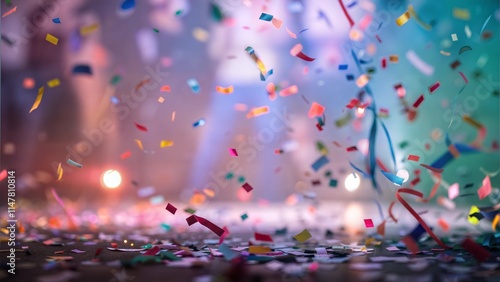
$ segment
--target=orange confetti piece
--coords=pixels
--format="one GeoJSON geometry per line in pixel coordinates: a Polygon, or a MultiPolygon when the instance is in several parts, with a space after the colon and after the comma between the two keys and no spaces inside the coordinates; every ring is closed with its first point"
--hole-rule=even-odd
{"type": "Polygon", "coordinates": [[[271,21],[271,22],[274,26],[275,28],[280,29],[282,25],[283,21],[278,19],[274,17],[273,18],[271,21]]]}
{"type": "Polygon", "coordinates": [[[234,89],[234,87],[232,86],[224,87],[220,86],[216,86],[216,90],[218,93],[225,94],[229,94],[233,93],[234,89]]]}
{"type": "Polygon", "coordinates": [[[17,11],[17,6],[16,6],[10,10],[6,12],[2,15],[2,19],[4,17],[6,17],[12,14],[17,11]]]}
{"type": "Polygon", "coordinates": [[[360,75],[356,81],[356,85],[360,88],[364,87],[367,83],[368,85],[369,80],[369,76],[365,74],[360,75]]]}
{"type": "Polygon", "coordinates": [[[134,139],[134,140],[137,144],[140,150],[143,151],[144,149],[143,145],[141,140],[137,139],[134,139]]]}
{"type": "Polygon", "coordinates": [[[408,158],[408,160],[418,162],[420,157],[416,155],[409,155],[408,158]]]}
{"type": "Polygon", "coordinates": [[[389,57],[389,61],[392,63],[398,63],[399,59],[398,55],[390,55],[389,57]]]}
{"type": "Polygon", "coordinates": [[[444,219],[440,218],[438,221],[438,225],[442,228],[444,232],[448,232],[450,228],[449,224],[444,219]]]}
{"type": "Polygon", "coordinates": [[[127,151],[123,153],[120,155],[121,160],[122,159],[123,160],[128,158],[133,154],[129,151],[127,151]]]}
{"type": "Polygon", "coordinates": [[[311,105],[308,115],[309,118],[312,118],[318,116],[322,116],[323,113],[325,109],[324,106],[320,105],[319,103],[313,102],[311,105]]]}
{"type": "Polygon", "coordinates": [[[286,27],[286,30],[290,37],[294,38],[295,40],[297,37],[297,35],[291,31],[291,30],[286,27]]]}
{"type": "Polygon", "coordinates": [[[288,87],[284,89],[282,89],[279,93],[279,95],[283,97],[284,97],[299,93],[298,92],[298,87],[295,85],[293,85],[288,87]]]}
{"type": "Polygon", "coordinates": [[[268,83],[266,87],[266,91],[268,92],[269,98],[272,101],[274,101],[276,98],[277,97],[276,92],[276,88],[274,83],[270,82],[271,83],[268,83]]]}
{"type": "Polygon", "coordinates": [[[171,91],[171,87],[169,85],[165,85],[161,87],[160,90],[160,91],[165,92],[169,92],[171,91]]]}
{"type": "Polygon", "coordinates": [[[65,170],[63,170],[61,162],[58,165],[57,169],[57,173],[58,177],[56,181],[57,182],[61,181],[61,180],[63,176],[63,171],[65,170]]]}
{"type": "Polygon", "coordinates": [[[382,235],[380,236],[385,236],[385,225],[386,221],[384,220],[381,224],[377,226],[377,234],[382,235]]]}
{"type": "Polygon", "coordinates": [[[39,107],[40,104],[44,93],[44,86],[43,86],[39,88],[38,93],[36,99],[29,112],[30,113],[39,107]]]}
{"type": "Polygon", "coordinates": [[[264,106],[260,107],[251,109],[249,113],[248,113],[246,117],[249,118],[251,118],[266,114],[269,112],[269,107],[267,106],[264,106]]]}
{"type": "Polygon", "coordinates": [[[497,227],[500,219],[500,214],[496,214],[496,216],[495,216],[493,221],[492,222],[492,228],[493,232],[496,232],[496,225],[497,227]]]}

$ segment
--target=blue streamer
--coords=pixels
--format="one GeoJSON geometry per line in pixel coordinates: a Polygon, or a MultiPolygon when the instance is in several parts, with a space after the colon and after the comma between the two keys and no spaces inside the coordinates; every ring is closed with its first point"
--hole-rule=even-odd
{"type": "Polygon", "coordinates": [[[363,177],[367,178],[370,177],[368,174],[359,168],[351,162],[349,161],[350,164],[352,168],[353,168],[357,171],[361,173],[363,177]]]}
{"type": "MultiPolygon", "coordinates": [[[[432,167],[440,169],[447,165],[450,161],[454,159],[454,157],[451,153],[450,151],[447,151],[432,163],[429,165],[432,167]]],[[[462,154],[467,153],[473,153],[478,152],[480,151],[476,149],[467,145],[459,143],[455,143],[457,144],[454,144],[456,149],[462,154]]]]}

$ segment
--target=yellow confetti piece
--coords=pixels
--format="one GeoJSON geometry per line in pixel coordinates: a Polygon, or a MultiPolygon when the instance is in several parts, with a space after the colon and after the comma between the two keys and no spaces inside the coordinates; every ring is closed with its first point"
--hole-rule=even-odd
{"type": "Polygon", "coordinates": [[[269,112],[269,107],[267,106],[261,106],[263,107],[254,108],[248,113],[246,117],[249,118],[256,117],[261,115],[266,114],[269,112]]]}
{"type": "Polygon", "coordinates": [[[470,20],[470,14],[469,10],[465,9],[455,8],[453,10],[453,16],[454,18],[467,21],[470,20]]]}
{"type": "Polygon", "coordinates": [[[137,139],[135,139],[135,141],[137,144],[140,150],[143,151],[144,150],[143,145],[141,140],[137,139]]]}
{"type": "Polygon", "coordinates": [[[477,206],[473,205],[470,210],[468,214],[468,221],[472,224],[477,225],[479,222],[478,218],[470,215],[477,213],[480,213],[480,211],[477,206]]]}
{"type": "Polygon", "coordinates": [[[59,182],[62,178],[63,174],[63,170],[61,162],[58,165],[57,171],[58,177],[56,181],[57,182],[59,182]]]}
{"type": "Polygon", "coordinates": [[[267,253],[271,252],[271,251],[270,247],[264,246],[249,246],[249,251],[247,252],[254,254],[260,254],[267,253]]]}
{"type": "Polygon", "coordinates": [[[412,5],[410,5],[408,11],[415,20],[416,20],[418,24],[422,26],[424,29],[429,30],[431,29],[431,26],[428,24],[422,21],[422,20],[416,13],[412,5]]]}
{"type": "Polygon", "coordinates": [[[293,237],[298,241],[301,242],[301,243],[306,241],[312,237],[312,236],[307,229],[304,229],[303,231],[293,237]]]}
{"type": "Polygon", "coordinates": [[[392,63],[398,63],[399,59],[398,55],[390,55],[389,57],[389,61],[392,63]]]}
{"type": "Polygon", "coordinates": [[[50,87],[48,88],[53,88],[59,86],[60,84],[60,80],[57,78],[50,80],[47,82],[47,85],[50,87]]]}
{"type": "Polygon", "coordinates": [[[81,36],[85,36],[95,31],[99,28],[99,24],[95,23],[97,24],[88,25],[90,26],[85,26],[80,28],[80,34],[81,36]]]}
{"type": "Polygon", "coordinates": [[[411,15],[409,11],[404,12],[401,16],[396,19],[396,24],[399,26],[401,26],[405,24],[410,19],[411,15]]]}
{"type": "Polygon", "coordinates": [[[356,85],[360,88],[364,87],[369,81],[369,76],[365,74],[360,75],[356,81],[356,85]]]}
{"type": "Polygon", "coordinates": [[[201,28],[195,28],[192,33],[193,37],[197,40],[201,42],[206,42],[209,38],[209,33],[205,30],[201,28]]]}
{"type": "Polygon", "coordinates": [[[216,86],[216,90],[218,93],[225,94],[229,94],[233,93],[234,89],[234,87],[232,86],[224,87],[220,86],[216,86]]]}
{"type": "Polygon", "coordinates": [[[174,142],[171,140],[163,140],[160,142],[160,146],[161,148],[170,147],[174,145],[174,142]]]}
{"type": "Polygon", "coordinates": [[[58,43],[59,38],[58,40],[58,38],[48,33],[47,33],[46,37],[46,41],[47,41],[53,44],[53,45],[57,45],[58,43]]]}
{"type": "Polygon", "coordinates": [[[29,112],[30,113],[36,109],[37,109],[41,102],[44,92],[44,86],[43,86],[39,88],[38,93],[38,94],[34,103],[32,107],[29,112]]]}

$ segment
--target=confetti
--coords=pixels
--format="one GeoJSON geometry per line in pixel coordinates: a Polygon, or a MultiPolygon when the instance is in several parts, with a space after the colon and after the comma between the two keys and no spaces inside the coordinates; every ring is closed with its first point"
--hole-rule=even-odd
{"type": "Polygon", "coordinates": [[[290,86],[281,90],[279,93],[280,96],[284,97],[296,94],[298,93],[298,87],[295,85],[291,85],[293,86],[290,86]]]}
{"type": "Polygon", "coordinates": [[[193,123],[193,127],[196,127],[203,126],[206,122],[204,118],[202,118],[193,123]]]}
{"type": "Polygon", "coordinates": [[[147,132],[148,130],[146,127],[140,124],[136,123],[134,123],[137,128],[138,129],[142,131],[147,132]]]}
{"type": "Polygon", "coordinates": [[[141,140],[137,139],[134,139],[134,140],[141,151],[144,151],[144,148],[141,140]]]}
{"type": "Polygon", "coordinates": [[[410,50],[406,52],[406,57],[410,63],[422,73],[428,76],[432,76],[434,73],[434,68],[430,65],[425,62],[420,58],[417,55],[413,50],[410,50]]]}
{"type": "Polygon", "coordinates": [[[473,241],[471,238],[467,237],[461,244],[461,246],[475,257],[475,259],[481,262],[488,260],[491,256],[491,254],[481,246],[473,241]]]}
{"type": "Polygon", "coordinates": [[[171,87],[169,85],[165,85],[161,87],[160,90],[160,91],[165,92],[169,92],[171,91],[171,87]]]}
{"type": "Polygon", "coordinates": [[[418,24],[424,28],[424,29],[429,30],[431,29],[431,26],[428,24],[422,21],[418,15],[416,13],[413,7],[413,5],[410,5],[408,9],[408,10],[413,18],[417,21],[418,24]]]}
{"type": "Polygon", "coordinates": [[[467,21],[470,20],[470,13],[468,9],[453,8],[453,16],[454,18],[467,21]]]}
{"type": "Polygon", "coordinates": [[[251,109],[249,113],[246,116],[247,118],[251,118],[263,115],[269,113],[269,107],[267,106],[264,106],[260,107],[251,109]]]}
{"type": "Polygon", "coordinates": [[[235,87],[231,86],[226,87],[216,86],[216,90],[218,93],[225,94],[229,94],[233,93],[234,89],[234,88],[235,87]]]}
{"type": "Polygon", "coordinates": [[[217,22],[222,22],[224,19],[224,15],[221,9],[216,3],[212,2],[210,3],[211,9],[211,11],[212,19],[217,22]]]}
{"type": "Polygon", "coordinates": [[[245,213],[240,216],[240,217],[242,221],[245,221],[248,217],[249,216],[245,213]]]}
{"type": "Polygon", "coordinates": [[[202,217],[194,215],[191,215],[195,217],[197,222],[198,222],[209,229],[214,233],[219,236],[219,237],[223,235],[225,231],[221,228],[210,221],[202,217]]]}
{"type": "Polygon", "coordinates": [[[129,151],[127,151],[123,153],[120,155],[121,160],[122,159],[123,160],[128,158],[133,154],[129,151]]]}
{"type": "Polygon", "coordinates": [[[373,228],[374,226],[372,219],[364,219],[364,223],[366,228],[373,228]]]}
{"type": "Polygon", "coordinates": [[[482,186],[478,189],[477,193],[479,197],[480,201],[481,200],[485,198],[491,193],[492,189],[491,185],[490,176],[488,175],[483,179],[482,184],[482,186]]]}
{"type": "Polygon", "coordinates": [[[367,85],[369,81],[369,76],[365,74],[363,74],[359,76],[356,81],[356,85],[360,88],[361,88],[367,85]]]}
{"type": "Polygon", "coordinates": [[[351,28],[354,26],[354,22],[348,13],[346,7],[344,5],[343,0],[339,0],[339,3],[345,16],[347,19],[351,28]]]}
{"type": "Polygon", "coordinates": [[[309,118],[317,117],[321,117],[323,114],[325,109],[326,108],[318,103],[314,102],[313,102],[309,110],[308,115],[309,118]]]}
{"type": "Polygon", "coordinates": [[[253,187],[247,183],[244,183],[242,186],[243,189],[247,192],[249,192],[253,190],[253,187]]]}
{"type": "Polygon", "coordinates": [[[208,41],[209,37],[209,32],[204,29],[198,27],[194,29],[193,28],[192,34],[195,39],[200,42],[204,42],[208,41]]]}
{"type": "Polygon", "coordinates": [[[230,156],[238,156],[237,150],[233,148],[228,148],[228,149],[230,156]]]}
{"type": "Polygon", "coordinates": [[[57,45],[59,40],[58,38],[48,33],[47,34],[45,40],[53,44],[53,45],[57,45]]]}
{"type": "Polygon", "coordinates": [[[231,261],[236,258],[240,256],[240,254],[239,253],[234,251],[225,244],[224,243],[219,245],[218,251],[222,253],[224,257],[227,261],[231,261]]]}
{"type": "Polygon", "coordinates": [[[382,235],[380,236],[385,236],[385,222],[387,221],[383,221],[378,227],[377,225],[377,234],[382,235]]]}
{"type": "Polygon", "coordinates": [[[16,12],[17,10],[17,6],[14,7],[8,11],[3,14],[2,16],[3,17],[1,18],[6,17],[16,12]]]}
{"type": "Polygon", "coordinates": [[[283,21],[279,19],[275,18],[274,17],[271,21],[274,27],[278,29],[280,29],[283,23],[283,21]]]}
{"type": "Polygon", "coordinates": [[[404,13],[396,19],[396,24],[399,26],[401,26],[407,23],[411,16],[410,12],[408,11],[407,11],[404,13]]]}
{"type": "Polygon", "coordinates": [[[306,61],[310,62],[315,60],[315,58],[312,58],[306,55],[302,52],[303,46],[299,43],[300,44],[296,44],[290,51],[290,54],[303,60],[306,61]]]}
{"type": "Polygon", "coordinates": [[[187,82],[188,86],[191,88],[192,92],[196,94],[200,92],[200,87],[197,80],[193,78],[192,79],[188,79],[187,82]]]}
{"type": "Polygon", "coordinates": [[[273,19],[273,15],[268,14],[264,13],[260,13],[262,14],[260,15],[259,20],[268,21],[268,22],[272,20],[273,19]]]}
{"type": "Polygon", "coordinates": [[[491,14],[485,21],[482,26],[480,33],[481,37],[483,34],[483,32],[485,28],[489,22],[491,18],[491,14]]]}
{"type": "Polygon", "coordinates": [[[314,162],[311,166],[314,171],[316,172],[322,167],[329,163],[329,159],[326,156],[322,156],[314,162]]]}
{"type": "Polygon", "coordinates": [[[161,140],[160,144],[160,148],[170,147],[174,145],[174,141],[172,140],[161,140]]]}
{"type": "Polygon", "coordinates": [[[467,38],[471,38],[472,34],[472,33],[469,26],[467,24],[464,28],[464,31],[467,37],[467,38]]]}
{"type": "Polygon", "coordinates": [[[75,167],[79,168],[83,168],[83,165],[70,159],[67,159],[67,164],[68,164],[75,167]]]}
{"type": "Polygon", "coordinates": [[[265,76],[267,72],[265,66],[258,56],[256,54],[254,50],[251,46],[247,46],[245,49],[245,50],[250,56],[254,61],[256,63],[261,75],[264,76],[265,76]]]}
{"type": "Polygon", "coordinates": [[[88,65],[77,65],[73,67],[72,73],[75,74],[85,74],[92,75],[92,70],[90,66],[88,65]]]}
{"type": "Polygon", "coordinates": [[[455,41],[453,42],[458,41],[458,39],[457,34],[451,34],[452,41],[455,41]]]}
{"type": "Polygon", "coordinates": [[[420,95],[418,99],[414,102],[413,106],[414,108],[418,108],[420,104],[424,101],[424,96],[422,95],[420,95]]]}
{"type": "Polygon", "coordinates": [[[174,215],[175,215],[175,214],[177,210],[177,208],[171,204],[169,203],[168,203],[165,209],[174,215]]]}
{"type": "Polygon", "coordinates": [[[298,36],[289,29],[288,28],[287,26],[286,29],[286,30],[290,37],[294,38],[295,40],[297,37],[298,36]]]}
{"type": "Polygon", "coordinates": [[[393,183],[399,186],[401,186],[403,184],[404,180],[405,179],[391,173],[385,171],[381,171],[384,176],[393,183]]]}
{"type": "Polygon", "coordinates": [[[473,49],[469,46],[468,45],[461,47],[459,51],[459,55],[460,55],[465,52],[467,51],[471,51],[473,49]]]}
{"type": "Polygon", "coordinates": [[[440,86],[440,82],[438,80],[437,82],[430,86],[429,85],[428,91],[429,89],[430,94],[434,94],[432,93],[437,90],[440,86]]]}
{"type": "Polygon", "coordinates": [[[255,232],[254,235],[255,240],[259,241],[272,242],[273,242],[273,240],[271,236],[267,234],[263,234],[255,232]]]}
{"type": "Polygon", "coordinates": [[[249,246],[248,252],[252,254],[263,254],[270,253],[271,251],[270,247],[264,246],[249,246]]]}
{"type": "Polygon", "coordinates": [[[90,26],[85,26],[80,28],[80,35],[82,36],[86,36],[94,32],[99,28],[99,24],[95,23],[97,24],[88,25],[90,26]]]}
{"type": "Polygon", "coordinates": [[[37,96],[33,105],[29,112],[30,113],[39,107],[40,103],[41,103],[44,92],[44,86],[43,86],[39,88],[37,96]]]}
{"type": "Polygon", "coordinates": [[[305,242],[306,241],[312,237],[312,236],[307,229],[305,229],[298,234],[294,236],[295,239],[301,243],[305,242]]]}
{"type": "Polygon", "coordinates": [[[394,63],[398,63],[399,59],[398,55],[390,55],[389,58],[389,62],[394,63]]]}

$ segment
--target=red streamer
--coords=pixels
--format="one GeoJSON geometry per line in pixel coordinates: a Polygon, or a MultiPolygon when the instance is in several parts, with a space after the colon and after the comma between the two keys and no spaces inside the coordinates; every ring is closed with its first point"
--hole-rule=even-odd
{"type": "Polygon", "coordinates": [[[348,13],[346,9],[345,5],[344,5],[342,0],[339,0],[339,3],[341,7],[344,14],[349,22],[351,29],[354,25],[354,22],[348,13]]]}

